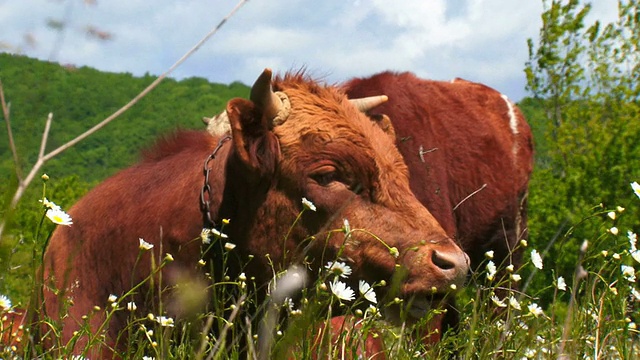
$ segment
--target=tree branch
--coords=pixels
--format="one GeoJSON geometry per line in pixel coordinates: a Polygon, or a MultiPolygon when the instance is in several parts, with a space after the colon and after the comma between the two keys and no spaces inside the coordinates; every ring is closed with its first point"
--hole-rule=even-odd
{"type": "MultiPolygon", "coordinates": [[[[29,173],[22,181],[19,175],[19,183],[10,205],[9,212],[14,209],[28,186],[44,163],[71,147],[75,145],[102,128],[129,109],[150,92],[163,80],[170,74],[222,28],[222,26],[249,0],[240,0],[236,6],[214,27],[195,45],[165,72],[156,79],[139,94],[117,111],[90,129],[73,139],[45,155],[46,145],[52,119],[52,114],[49,114],[43,133],[38,159],[29,173]]],[[[2,240],[2,236],[7,219],[6,215],[0,222],[0,243],[2,240]]],[[[19,170],[17,154],[15,150],[15,145],[12,145],[17,174],[19,170]]],[[[2,95],[3,112],[6,108],[5,117],[9,128],[8,108],[4,104],[4,96],[2,95]]],[[[9,129],[10,139],[10,145],[14,142],[9,129]]]]}

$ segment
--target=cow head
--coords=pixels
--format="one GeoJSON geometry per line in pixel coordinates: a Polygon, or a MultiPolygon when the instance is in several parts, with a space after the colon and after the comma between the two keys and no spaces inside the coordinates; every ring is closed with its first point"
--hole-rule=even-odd
{"type": "MultiPolygon", "coordinates": [[[[450,291],[452,285],[461,285],[468,270],[468,257],[445,232],[426,208],[420,204],[410,190],[408,170],[391,137],[365,115],[361,109],[336,88],[319,85],[300,74],[288,75],[272,83],[270,70],[265,70],[252,89],[250,100],[234,99],[227,104],[226,113],[234,146],[227,164],[227,182],[220,216],[232,218],[229,234],[237,243],[241,254],[253,257],[247,268],[262,282],[272,277],[264,269],[271,266],[282,268],[292,261],[307,263],[314,272],[328,261],[339,258],[349,263],[355,272],[350,278],[357,284],[359,278],[373,283],[385,279],[389,285],[396,274],[402,273],[398,297],[417,299],[415,311],[426,310],[423,301],[450,291]],[[304,211],[302,218],[297,218],[303,208],[303,196],[315,205],[315,211],[304,211]],[[351,231],[335,231],[344,227],[346,220],[351,231]]],[[[388,287],[377,288],[384,293],[388,287]]]]}

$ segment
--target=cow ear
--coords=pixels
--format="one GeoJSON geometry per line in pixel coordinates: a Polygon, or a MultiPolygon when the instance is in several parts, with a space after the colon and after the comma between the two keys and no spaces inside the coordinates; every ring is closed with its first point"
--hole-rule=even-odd
{"type": "Polygon", "coordinates": [[[396,135],[395,130],[391,121],[389,117],[385,114],[368,114],[369,118],[385,132],[391,139],[395,143],[396,139],[396,135]]]}
{"type": "Polygon", "coordinates": [[[238,98],[228,102],[226,109],[229,121],[235,152],[243,164],[258,176],[262,177],[274,174],[275,170],[280,154],[279,144],[275,135],[271,130],[271,125],[266,115],[251,101],[238,98]]]}

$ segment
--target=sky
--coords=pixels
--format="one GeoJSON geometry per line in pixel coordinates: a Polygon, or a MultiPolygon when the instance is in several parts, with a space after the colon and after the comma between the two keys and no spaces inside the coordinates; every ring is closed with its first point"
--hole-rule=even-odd
{"type": "MultiPolygon", "coordinates": [[[[217,83],[242,82],[250,86],[265,67],[277,73],[304,68],[314,77],[330,83],[338,83],[354,77],[363,77],[387,70],[412,72],[423,78],[446,80],[458,77],[487,84],[517,101],[526,96],[524,68],[528,57],[527,39],[537,40],[541,22],[543,0],[324,0],[320,1],[286,0],[249,0],[207,43],[170,75],[175,78],[202,77],[217,83]]],[[[213,28],[239,3],[235,0],[0,0],[0,50],[77,66],[88,66],[104,71],[159,75],[166,71],[213,28]],[[87,29],[94,29],[110,38],[103,40],[87,35],[87,29]],[[61,33],[48,25],[65,19],[67,25],[61,33]]],[[[613,21],[617,14],[616,0],[595,0],[589,20],[613,21]]]]}

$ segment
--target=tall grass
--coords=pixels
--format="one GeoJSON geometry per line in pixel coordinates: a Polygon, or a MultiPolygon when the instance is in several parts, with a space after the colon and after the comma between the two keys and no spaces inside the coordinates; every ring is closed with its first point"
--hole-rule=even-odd
{"type": "MultiPolygon", "coordinates": [[[[593,218],[600,219],[603,231],[594,238],[585,240],[580,249],[579,260],[572,276],[560,276],[551,268],[547,268],[541,254],[523,240],[516,251],[523,251],[528,260],[520,269],[507,264],[497,264],[491,252],[485,254],[486,261],[473,275],[469,286],[457,295],[460,327],[443,335],[439,343],[424,343],[411,326],[386,323],[383,315],[387,307],[401,305],[407,300],[396,298],[375,298],[375,289],[391,285],[383,281],[373,284],[360,283],[360,289],[353,289],[342,282],[351,276],[349,266],[337,260],[329,262],[317,272],[317,280],[307,284],[306,272],[295,266],[275,274],[267,298],[259,299],[256,290],[263,286],[244,273],[235,276],[212,273],[226,269],[224,265],[234,250],[232,239],[224,239],[224,227],[218,231],[203,233],[203,252],[209,246],[224,244],[223,267],[215,268],[203,260],[194,258],[194,266],[201,267],[208,281],[202,282],[186,280],[173,289],[164,288],[159,273],[173,259],[140,239],[140,252],[154,252],[150,275],[126,293],[110,295],[106,308],[96,307],[83,318],[86,322],[67,343],[56,341],[46,348],[35,336],[46,334],[55,339],[60,330],[60,319],[45,318],[30,326],[19,327],[12,323],[21,319],[14,312],[29,306],[26,301],[12,304],[8,296],[0,294],[0,359],[53,358],[81,358],[89,354],[90,347],[102,344],[111,319],[118,313],[125,313],[129,321],[120,335],[126,345],[121,355],[125,358],[148,359],[268,359],[319,359],[376,358],[375,349],[363,355],[363,348],[384,341],[384,355],[390,359],[454,358],[471,359],[640,359],[640,342],[637,326],[640,297],[636,278],[640,261],[635,234],[629,229],[618,229],[612,225],[617,217],[634,216],[619,208],[595,211],[593,218]],[[158,292],[152,295],[154,313],[141,313],[132,297],[143,285],[158,292]],[[529,287],[530,283],[543,272],[550,272],[555,280],[541,287],[529,287]],[[90,332],[88,323],[97,313],[103,313],[106,319],[97,332],[90,332]],[[171,307],[182,309],[180,320],[167,317],[167,311],[171,307]],[[75,343],[82,336],[91,340],[85,349],[76,349],[75,343]]],[[[48,234],[41,231],[55,204],[47,203],[45,187],[42,201],[44,206],[31,251],[34,279],[48,234]]],[[[431,318],[441,315],[443,310],[432,309],[417,326],[427,326],[431,318]]],[[[346,220],[341,230],[348,236],[352,230],[346,220]]],[[[640,191],[632,184],[633,191],[640,199],[640,191]]],[[[32,287],[40,286],[36,280],[32,287]]]]}

